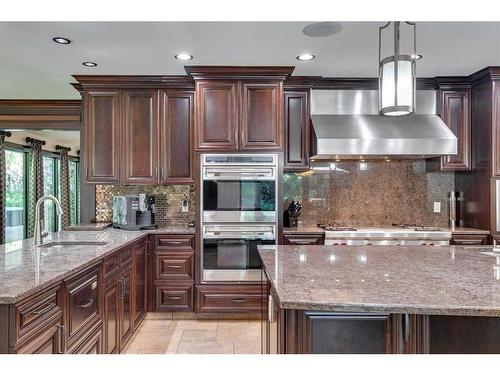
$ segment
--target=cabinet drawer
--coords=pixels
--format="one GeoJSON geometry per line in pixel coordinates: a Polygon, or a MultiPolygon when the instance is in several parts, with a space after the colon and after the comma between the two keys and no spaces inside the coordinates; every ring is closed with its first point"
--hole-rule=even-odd
{"type": "Polygon", "coordinates": [[[107,280],[114,276],[118,274],[120,269],[119,262],[119,258],[118,254],[114,254],[110,256],[109,256],[104,259],[103,265],[104,279],[107,280]]]}
{"type": "Polygon", "coordinates": [[[324,245],[324,234],[283,234],[283,244],[288,245],[324,245]]]}
{"type": "Polygon", "coordinates": [[[103,336],[102,327],[100,324],[83,342],[83,343],[79,345],[77,349],[73,350],[71,354],[102,354],[103,344],[103,336]]]}
{"type": "Polygon", "coordinates": [[[193,284],[170,284],[158,284],[155,286],[156,290],[156,311],[193,311],[193,284]]]}
{"type": "Polygon", "coordinates": [[[259,312],[261,309],[261,285],[202,285],[196,287],[196,300],[197,312],[203,313],[206,312],[236,312],[240,313],[245,312],[259,312]]]}
{"type": "Polygon", "coordinates": [[[119,258],[120,269],[124,269],[132,264],[132,247],[130,246],[120,250],[118,254],[119,258]]]}
{"type": "Polygon", "coordinates": [[[488,235],[476,234],[474,235],[453,235],[451,240],[450,243],[452,245],[462,245],[466,246],[477,245],[487,245],[488,243],[488,235]]]}
{"type": "Polygon", "coordinates": [[[155,235],[155,252],[170,251],[194,251],[194,235],[155,235]]]}
{"type": "Polygon", "coordinates": [[[17,303],[14,307],[15,325],[15,330],[13,340],[11,347],[16,345],[25,339],[33,335],[42,326],[46,325],[48,321],[56,315],[61,314],[62,310],[58,303],[57,293],[60,288],[60,284],[47,289],[46,289],[17,303]]]}
{"type": "Polygon", "coordinates": [[[159,254],[155,255],[156,262],[155,271],[155,278],[158,280],[172,280],[189,282],[193,282],[194,254],[193,252],[179,252],[175,253],[174,252],[166,254],[159,254]]]}
{"type": "Polygon", "coordinates": [[[73,278],[65,282],[66,302],[65,317],[65,329],[69,348],[73,345],[83,336],[89,332],[94,326],[100,322],[99,295],[99,266],[95,266],[87,270],[73,278]]]}

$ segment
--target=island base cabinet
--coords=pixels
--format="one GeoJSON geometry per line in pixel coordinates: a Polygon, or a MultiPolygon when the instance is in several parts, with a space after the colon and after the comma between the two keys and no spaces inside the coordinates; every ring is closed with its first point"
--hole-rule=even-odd
{"type": "Polygon", "coordinates": [[[496,317],[447,316],[428,316],[426,319],[428,323],[428,337],[426,337],[428,353],[433,354],[500,354],[500,318],[496,317]]]}

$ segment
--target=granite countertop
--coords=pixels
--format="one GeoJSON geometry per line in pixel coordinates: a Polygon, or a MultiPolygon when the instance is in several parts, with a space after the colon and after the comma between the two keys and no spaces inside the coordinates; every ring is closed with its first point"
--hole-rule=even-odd
{"type": "Polygon", "coordinates": [[[47,248],[42,247],[34,248],[31,239],[0,245],[0,304],[7,304],[14,303],[32,294],[73,274],[98,261],[119,248],[150,234],[195,234],[195,228],[191,228],[186,225],[177,225],[142,231],[130,231],[108,228],[101,228],[101,225],[92,224],[88,225],[83,224],[80,229],[50,234],[43,239],[43,243],[67,241],[99,241],[106,242],[106,245],[99,246],[93,245],[69,245],[47,248]],[[92,226],[96,226],[97,230],[89,230],[92,226]]]}
{"type": "Polygon", "coordinates": [[[351,246],[347,247],[310,245],[300,246],[259,246],[259,252],[265,269],[271,280],[273,292],[282,308],[293,309],[327,310],[341,312],[375,312],[423,314],[500,316],[500,252],[494,253],[491,246],[472,247],[460,246],[446,246],[430,248],[418,246],[351,246]]]}
{"type": "Polygon", "coordinates": [[[59,247],[34,247],[31,239],[0,245],[0,303],[5,304],[14,303],[40,290],[61,280],[98,261],[119,248],[147,235],[147,232],[133,232],[110,229],[102,231],[66,231],[50,234],[44,239],[44,243],[66,241],[102,241],[107,243],[101,246],[91,245],[66,245],[59,247]]]}
{"type": "MultiPolygon", "coordinates": [[[[289,228],[283,227],[283,234],[304,233],[324,233],[325,231],[321,228],[311,225],[300,225],[295,228],[289,228]]],[[[456,227],[452,230],[453,229],[446,227],[442,227],[444,228],[439,228],[445,231],[451,231],[452,234],[488,234],[491,233],[487,230],[480,229],[468,227],[456,227]]],[[[369,227],[365,226],[359,227],[364,229],[371,228],[380,228],[378,227],[369,227]]],[[[387,229],[394,229],[394,227],[387,227],[387,229]]]]}
{"type": "Polygon", "coordinates": [[[89,223],[72,225],[64,228],[65,231],[87,231],[104,230],[112,226],[112,222],[102,222],[100,223],[89,223]]]}

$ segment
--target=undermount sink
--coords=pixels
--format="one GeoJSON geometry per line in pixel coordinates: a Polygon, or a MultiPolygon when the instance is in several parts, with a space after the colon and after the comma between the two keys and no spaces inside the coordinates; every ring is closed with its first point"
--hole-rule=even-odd
{"type": "Polygon", "coordinates": [[[60,241],[56,242],[51,242],[40,245],[39,246],[39,247],[46,248],[56,247],[71,246],[102,246],[107,244],[109,242],[99,241],[60,241]]]}

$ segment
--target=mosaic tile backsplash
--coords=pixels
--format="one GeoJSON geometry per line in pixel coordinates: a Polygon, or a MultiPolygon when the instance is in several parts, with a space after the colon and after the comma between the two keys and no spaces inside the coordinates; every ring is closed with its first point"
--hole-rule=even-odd
{"type": "Polygon", "coordinates": [[[98,185],[96,187],[96,221],[101,222],[107,222],[112,221],[112,197],[115,195],[123,195],[140,193],[144,192],[155,196],[156,210],[156,221],[160,227],[171,226],[183,226],[195,220],[195,195],[194,186],[190,185],[143,186],[98,185]],[[188,203],[188,212],[182,212],[182,203],[186,199],[188,203]]]}
{"type": "Polygon", "coordinates": [[[312,170],[300,173],[284,173],[283,192],[286,207],[291,199],[300,200],[303,204],[303,212],[299,220],[305,225],[315,225],[319,222],[344,225],[363,225],[372,226],[402,223],[432,226],[448,226],[449,211],[448,206],[448,193],[454,189],[454,172],[427,172],[425,160],[399,160],[390,162],[382,161],[342,161],[334,163],[316,162],[312,164],[312,170]],[[434,201],[441,202],[441,213],[433,213],[434,201]]]}

